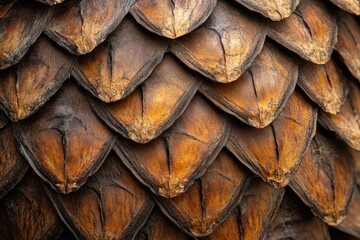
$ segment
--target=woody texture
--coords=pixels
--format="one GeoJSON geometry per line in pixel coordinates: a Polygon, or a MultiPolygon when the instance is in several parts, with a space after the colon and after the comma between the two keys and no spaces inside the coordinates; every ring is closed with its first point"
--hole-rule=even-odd
{"type": "Polygon", "coordinates": [[[196,240],[360,240],[360,0],[66,0],[0,0],[0,240],[70,240],[75,239],[196,240]]]}

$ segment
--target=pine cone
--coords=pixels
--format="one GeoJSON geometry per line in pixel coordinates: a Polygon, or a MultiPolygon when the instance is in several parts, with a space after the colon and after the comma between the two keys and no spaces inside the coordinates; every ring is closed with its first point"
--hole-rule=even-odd
{"type": "Polygon", "coordinates": [[[0,239],[134,239],[138,240],[189,239],[227,240],[284,239],[360,239],[360,17],[360,4],[359,0],[135,0],[0,0],[0,153],[0,239]]]}

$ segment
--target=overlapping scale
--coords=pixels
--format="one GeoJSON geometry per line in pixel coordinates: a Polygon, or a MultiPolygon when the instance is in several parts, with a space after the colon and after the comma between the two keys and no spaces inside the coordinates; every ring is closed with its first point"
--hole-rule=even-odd
{"type": "Polygon", "coordinates": [[[199,76],[190,71],[171,55],[166,55],[163,60],[154,70],[147,80],[127,98],[116,102],[107,104],[101,101],[92,100],[92,107],[100,118],[115,131],[132,140],[141,143],[146,143],[160,135],[165,130],[171,126],[174,122],[183,112],[195,94],[201,83],[201,80],[199,76]]]}
{"type": "Polygon", "coordinates": [[[1,151],[0,158],[0,199],[4,196],[20,181],[28,169],[28,165],[22,157],[18,151],[15,140],[13,134],[12,126],[9,124],[4,128],[0,130],[0,153],[1,151]]]}
{"type": "Polygon", "coordinates": [[[254,179],[250,185],[249,189],[246,192],[239,206],[240,212],[241,225],[242,233],[242,239],[246,240],[255,239],[262,239],[266,233],[266,229],[270,226],[273,219],[279,207],[284,195],[285,189],[276,189],[270,186],[265,183],[260,179],[254,179]]]}
{"type": "Polygon", "coordinates": [[[335,44],[337,40],[337,25],[335,16],[328,10],[323,2],[319,0],[302,0],[294,13],[290,17],[279,22],[270,22],[268,35],[276,41],[298,54],[303,58],[318,64],[324,64],[329,60],[335,44]]]}
{"type": "Polygon", "coordinates": [[[287,185],[292,178],[309,146],[316,130],[317,111],[299,92],[295,91],[290,97],[286,105],[276,120],[268,126],[262,129],[257,129],[238,122],[234,123],[227,146],[228,149],[246,166],[268,183],[274,187],[283,187],[287,185]]]}
{"type": "Polygon", "coordinates": [[[300,2],[300,0],[278,0],[272,1],[250,0],[235,0],[244,6],[253,11],[254,11],[258,12],[274,21],[278,21],[288,17],[293,13],[300,2]]]}
{"type": "Polygon", "coordinates": [[[358,85],[352,81],[348,82],[350,90],[347,98],[340,112],[336,115],[329,114],[322,111],[319,112],[319,122],[326,128],[336,132],[338,136],[344,140],[347,144],[356,150],[360,151],[360,90],[358,85]]]}
{"type": "Polygon", "coordinates": [[[239,207],[237,206],[220,226],[207,237],[203,239],[210,240],[226,240],[230,239],[235,240],[242,240],[241,224],[240,213],[239,207]]]}
{"type": "Polygon", "coordinates": [[[161,61],[165,52],[169,46],[166,40],[144,31],[130,18],[125,18],[103,44],[90,53],[83,56],[79,57],[77,63],[74,68],[73,74],[79,84],[103,101],[108,102],[112,102],[117,101],[127,96],[150,75],[153,70],[161,61]]]}
{"type": "Polygon", "coordinates": [[[76,190],[82,186],[89,176],[96,172],[108,154],[116,140],[117,136],[106,127],[95,115],[92,111],[82,90],[73,83],[69,82],[62,86],[56,95],[37,113],[25,121],[18,122],[14,127],[19,145],[19,150],[37,174],[53,188],[62,193],[68,193],[76,190]]]}
{"type": "Polygon", "coordinates": [[[137,0],[131,8],[131,13],[140,24],[147,29],[159,35],[174,39],[182,36],[192,31],[202,24],[209,16],[212,12],[216,4],[217,0],[137,0]]]}
{"type": "MultiPolygon", "coordinates": [[[[360,39],[360,22],[356,21],[355,17],[347,13],[339,11],[337,16],[338,30],[338,40],[335,46],[336,50],[340,55],[345,64],[354,77],[360,81],[360,43],[359,45],[360,39]]],[[[359,7],[360,9],[360,2],[359,7]]]]}
{"type": "Polygon", "coordinates": [[[165,132],[159,137],[146,144],[138,144],[130,141],[119,139],[114,148],[125,164],[141,182],[148,186],[154,193],[166,197],[174,197],[181,194],[189,188],[195,179],[199,178],[213,161],[228,139],[231,127],[229,121],[219,112],[214,107],[210,105],[200,96],[195,96],[185,111],[169,130],[165,132]]]}
{"type": "Polygon", "coordinates": [[[261,179],[258,178],[251,181],[249,188],[246,191],[238,207],[234,209],[232,213],[220,227],[209,236],[210,239],[219,240],[238,239],[244,240],[263,239],[266,232],[279,207],[286,189],[276,189],[264,183],[261,179]]]}
{"type": "Polygon", "coordinates": [[[135,240],[156,240],[160,239],[173,240],[189,240],[191,239],[186,233],[182,231],[177,227],[166,217],[162,214],[158,208],[154,208],[153,212],[151,214],[146,223],[136,236],[135,240]]]}
{"type": "Polygon", "coordinates": [[[333,57],[330,61],[323,65],[318,65],[307,61],[303,61],[300,65],[299,72],[298,84],[314,102],[316,102],[322,109],[324,111],[331,114],[336,114],[340,112],[341,108],[345,101],[348,93],[349,92],[349,88],[347,83],[348,79],[334,59],[333,57]]]}
{"type": "Polygon", "coordinates": [[[176,40],[172,42],[171,51],[190,68],[215,81],[225,83],[237,80],[246,69],[251,66],[251,63],[260,52],[265,41],[267,23],[253,15],[246,10],[228,1],[220,0],[207,21],[199,28],[195,30],[190,34],[176,40]]]}
{"type": "Polygon", "coordinates": [[[329,230],[327,225],[319,219],[312,215],[312,214],[292,192],[288,191],[287,190],[279,209],[266,234],[265,239],[271,240],[286,239],[309,240],[307,239],[318,240],[326,240],[330,239],[329,230]]]}
{"type": "Polygon", "coordinates": [[[63,231],[64,226],[51,203],[47,197],[41,186],[41,182],[34,173],[28,173],[24,178],[10,193],[0,200],[0,230],[2,239],[57,239],[63,231]]]}
{"type": "Polygon", "coordinates": [[[15,3],[7,3],[3,9],[0,9],[0,69],[5,69],[19,62],[28,50],[31,45],[35,42],[52,16],[52,11],[49,7],[41,5],[41,4],[28,1],[14,1],[15,3]]]}
{"type": "Polygon", "coordinates": [[[349,204],[355,187],[355,169],[353,160],[351,154],[346,147],[338,142],[331,140],[333,136],[331,135],[322,134],[318,131],[312,142],[308,151],[302,160],[296,174],[290,184],[292,188],[303,201],[307,205],[311,208],[314,214],[330,225],[339,225],[344,219],[347,213],[349,204]]]}
{"type": "Polygon", "coordinates": [[[196,237],[205,236],[209,234],[221,224],[232,210],[239,202],[242,196],[245,191],[249,181],[249,175],[242,165],[241,167],[232,156],[224,151],[219,154],[217,158],[202,177],[194,182],[194,183],[187,191],[176,197],[169,199],[161,197],[156,197],[156,201],[163,212],[175,223],[186,232],[196,237]]]}
{"type": "Polygon", "coordinates": [[[16,65],[0,72],[0,104],[8,116],[13,121],[18,121],[27,117],[35,112],[58,90],[65,80],[70,74],[71,68],[75,58],[62,49],[45,36],[41,36],[32,46],[23,59],[16,65]]]}
{"type": "Polygon", "coordinates": [[[134,0],[100,0],[78,0],[74,1],[67,1],[56,9],[52,19],[45,29],[45,33],[58,44],[68,50],[70,53],[80,55],[91,52],[95,47],[105,40],[108,35],[114,30],[128,12],[131,5],[133,4],[134,0]]]}
{"type": "Polygon", "coordinates": [[[292,56],[271,42],[267,42],[264,46],[261,53],[256,57],[250,68],[245,71],[238,80],[227,84],[204,81],[200,89],[201,92],[216,105],[224,111],[233,115],[244,122],[258,128],[263,128],[272,122],[277,117],[295,88],[298,75],[298,68],[297,59],[292,56]]]}
{"type": "Polygon", "coordinates": [[[99,170],[96,175],[92,176],[82,188],[75,192],[68,194],[59,194],[48,188],[47,192],[62,219],[73,233],[77,239],[133,239],[150,214],[154,204],[154,202],[146,190],[133,176],[125,167],[114,153],[110,153],[104,164],[99,170]]]}
{"type": "Polygon", "coordinates": [[[261,1],[235,0],[162,1],[158,0],[32,0],[0,0],[0,148],[0,239],[204,239],[352,239],[359,236],[359,189],[355,187],[355,174],[360,179],[359,84],[354,82],[347,70],[359,80],[359,21],[352,13],[358,14],[357,0],[284,0],[261,1]],[[350,146],[345,145],[332,133],[320,129],[313,141],[316,125],[316,108],[295,87],[299,65],[299,85],[320,108],[320,123],[334,132],[350,146]],[[284,187],[288,183],[319,219],[288,189],[283,202],[284,187]],[[71,73],[87,92],[73,83],[64,83],[71,73]],[[252,176],[235,158],[264,180],[256,178],[247,186],[252,176]],[[281,47],[286,47],[306,60],[301,60],[281,47]],[[230,135],[228,146],[232,153],[223,148],[230,135]],[[326,224],[338,225],[329,232],[326,224]],[[53,41],[41,34],[48,22],[45,32],[53,41]],[[116,131],[125,136],[117,141],[116,131]],[[152,212],[155,200],[160,208],[152,212]],[[42,189],[47,191],[52,201],[48,200],[42,189]],[[118,156],[108,152],[114,147],[118,156]],[[28,165],[22,158],[32,165],[26,176],[28,165]],[[209,101],[196,93],[198,89],[209,101]],[[42,184],[37,175],[48,183],[42,184]],[[8,116],[14,123],[8,124],[8,116]],[[332,55],[334,45],[337,52],[332,55]]]}
{"type": "Polygon", "coordinates": [[[353,14],[360,15],[360,4],[358,0],[328,0],[330,1],[340,8],[348,12],[353,14]]]}

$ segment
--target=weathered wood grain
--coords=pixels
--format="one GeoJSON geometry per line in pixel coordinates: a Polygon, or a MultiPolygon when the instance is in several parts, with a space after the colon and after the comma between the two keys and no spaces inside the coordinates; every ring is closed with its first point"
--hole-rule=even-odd
{"type": "Polygon", "coordinates": [[[330,61],[322,65],[318,65],[307,61],[303,61],[300,65],[298,83],[301,88],[305,91],[308,96],[322,108],[322,110],[331,114],[336,114],[340,112],[341,108],[345,101],[348,93],[349,92],[349,88],[347,83],[348,79],[336,62],[333,58],[330,61]]]}
{"type": "Polygon", "coordinates": [[[245,71],[238,80],[227,84],[204,81],[200,89],[203,94],[216,105],[224,111],[236,117],[242,121],[255,127],[260,128],[266,127],[277,117],[295,88],[298,76],[298,68],[297,59],[292,56],[271,42],[267,42],[264,46],[261,52],[255,59],[250,68],[245,71]]]}
{"type": "Polygon", "coordinates": [[[166,55],[163,60],[154,70],[147,80],[127,98],[113,103],[108,104],[92,99],[91,103],[94,110],[101,119],[115,131],[136,142],[145,143],[155,138],[172,125],[177,118],[182,114],[200,86],[201,82],[200,77],[187,69],[185,66],[171,55],[166,55]]]}
{"type": "Polygon", "coordinates": [[[67,194],[59,194],[49,188],[46,189],[49,196],[55,207],[63,220],[78,239],[133,239],[141,227],[146,221],[154,205],[154,202],[146,190],[133,176],[125,167],[114,153],[110,153],[103,165],[95,175],[91,177],[87,183],[82,188],[75,192],[67,194]]]}
{"type": "Polygon", "coordinates": [[[23,177],[28,169],[28,165],[22,157],[18,151],[16,144],[13,134],[12,126],[9,124],[4,128],[0,130],[0,191],[0,198],[6,195],[12,188],[18,184],[18,183],[23,177]]]}
{"type": "Polygon", "coordinates": [[[168,47],[168,42],[164,39],[156,36],[145,31],[130,18],[125,18],[103,44],[90,53],[83,56],[79,57],[77,63],[74,68],[73,75],[79,84],[103,101],[108,102],[114,102],[126,97],[151,74],[154,69],[161,61],[165,52],[168,47]]]}
{"type": "Polygon", "coordinates": [[[292,178],[309,146],[316,130],[317,111],[299,92],[295,91],[290,97],[286,105],[276,120],[270,125],[262,129],[257,129],[237,122],[233,124],[233,127],[226,147],[246,166],[266,182],[274,187],[283,187],[287,185],[292,178]]]}
{"type": "Polygon", "coordinates": [[[95,173],[96,171],[103,162],[116,141],[117,136],[102,123],[92,111],[82,91],[73,83],[69,82],[62,86],[58,92],[41,110],[31,117],[24,121],[19,122],[13,125],[19,145],[19,149],[25,158],[40,177],[45,181],[49,183],[51,187],[62,193],[68,193],[76,190],[84,184],[88,177],[95,173]]]}
{"type": "Polygon", "coordinates": [[[146,144],[139,144],[120,139],[116,143],[114,148],[125,164],[134,174],[139,180],[152,190],[156,194],[166,197],[174,197],[181,194],[191,186],[195,179],[199,178],[216,157],[227,141],[230,131],[231,126],[228,120],[212,106],[207,103],[202,97],[196,95],[180,118],[176,121],[172,127],[161,136],[146,144]]]}
{"type": "Polygon", "coordinates": [[[318,131],[312,142],[308,151],[305,155],[293,179],[290,184],[291,187],[303,201],[307,205],[311,208],[313,213],[329,225],[339,225],[344,219],[348,211],[348,207],[355,187],[355,167],[350,153],[344,145],[334,140],[334,135],[325,135],[318,131]]]}
{"type": "Polygon", "coordinates": [[[150,31],[165,37],[174,39],[182,36],[190,32],[202,24],[209,16],[212,12],[216,4],[217,0],[137,0],[130,10],[131,13],[138,23],[150,31]]]}
{"type": "Polygon", "coordinates": [[[293,193],[287,190],[279,209],[266,234],[265,239],[270,240],[286,239],[309,240],[330,240],[329,230],[327,225],[319,219],[312,215],[312,214],[293,193]]]}
{"type": "Polygon", "coordinates": [[[278,21],[288,17],[293,13],[300,2],[300,0],[277,0],[273,1],[251,0],[234,0],[236,1],[244,6],[250,10],[258,12],[274,21],[278,21]]]}
{"type": "Polygon", "coordinates": [[[185,36],[172,42],[170,50],[190,68],[195,70],[214,81],[226,83],[237,80],[240,76],[251,64],[255,58],[260,52],[265,40],[267,23],[254,16],[245,9],[241,8],[235,4],[228,1],[220,0],[207,21],[198,29],[194,30],[191,34],[185,36]]]}
{"type": "Polygon", "coordinates": [[[319,110],[319,121],[321,125],[330,130],[336,132],[338,136],[344,140],[348,145],[356,150],[360,151],[360,90],[358,84],[352,81],[348,81],[349,86],[350,90],[347,98],[345,101],[341,110],[337,115],[333,115],[319,110]]]}
{"type": "Polygon", "coordinates": [[[41,4],[28,1],[18,1],[12,6],[7,4],[8,8],[0,10],[0,69],[5,69],[19,62],[28,50],[29,48],[36,40],[39,37],[45,26],[51,18],[53,12],[49,7],[43,6],[41,4]]]}
{"type": "MultiPolygon", "coordinates": [[[[360,82],[360,43],[359,45],[360,39],[360,22],[356,21],[355,17],[350,14],[343,12],[339,11],[337,15],[338,31],[338,40],[335,46],[336,51],[339,53],[343,61],[353,76],[360,82]]],[[[359,6],[360,9],[360,3],[359,6]]]]}
{"type": "Polygon", "coordinates": [[[1,107],[12,121],[19,121],[29,116],[35,112],[46,103],[51,96],[58,90],[65,80],[70,74],[71,68],[75,58],[62,49],[45,36],[41,36],[33,45],[23,59],[16,65],[0,72],[0,103],[1,107]]]}
{"type": "Polygon", "coordinates": [[[268,35],[276,41],[298,54],[303,58],[318,64],[324,64],[330,59],[334,46],[337,40],[337,29],[336,18],[327,9],[323,2],[319,0],[302,0],[296,10],[290,17],[279,22],[269,22],[269,28],[268,35]]]}
{"type": "Polygon", "coordinates": [[[231,212],[234,207],[238,204],[247,187],[249,180],[249,175],[245,168],[238,164],[231,154],[224,151],[218,155],[213,164],[209,167],[204,175],[199,179],[184,193],[176,197],[169,199],[161,197],[156,197],[156,201],[163,212],[175,223],[186,232],[196,237],[209,235],[213,231],[222,223],[231,212]]]}
{"type": "Polygon", "coordinates": [[[45,33],[53,40],[73,54],[82,55],[90,52],[98,45],[105,40],[108,35],[114,30],[128,12],[131,5],[133,4],[134,0],[124,0],[120,1],[116,0],[104,0],[100,1],[96,0],[81,0],[77,1],[67,1],[56,9],[52,19],[45,29],[45,33]]]}
{"type": "Polygon", "coordinates": [[[38,177],[32,173],[28,173],[20,183],[4,198],[0,202],[0,230],[2,239],[19,239],[23,240],[46,239],[57,239],[63,231],[64,226],[51,203],[42,188],[38,177]]]}

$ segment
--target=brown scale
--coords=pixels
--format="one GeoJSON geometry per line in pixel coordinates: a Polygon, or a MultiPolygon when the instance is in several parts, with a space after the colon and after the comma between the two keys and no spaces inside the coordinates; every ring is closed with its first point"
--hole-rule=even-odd
{"type": "Polygon", "coordinates": [[[195,96],[181,117],[175,122],[171,128],[162,135],[146,144],[139,144],[129,141],[119,139],[113,148],[127,166],[137,177],[142,182],[146,185],[156,194],[166,197],[174,197],[183,193],[191,186],[195,179],[200,177],[214,160],[217,155],[227,142],[231,127],[230,122],[210,105],[201,96],[195,96]]]}
{"type": "Polygon", "coordinates": [[[245,71],[237,81],[226,84],[204,81],[200,89],[203,94],[217,106],[226,112],[236,117],[240,120],[248,124],[257,128],[264,128],[276,119],[281,111],[285,106],[288,99],[294,90],[298,76],[298,68],[297,59],[286,52],[271,42],[267,42],[264,46],[261,52],[255,59],[250,68],[245,71]],[[275,61],[276,65],[271,63],[275,61]]]}
{"type": "Polygon", "coordinates": [[[241,162],[268,183],[274,187],[284,187],[290,182],[296,171],[311,142],[311,140],[315,134],[316,128],[317,111],[299,92],[295,91],[289,99],[286,105],[276,120],[265,128],[259,129],[237,122],[233,122],[233,128],[231,132],[227,147],[241,162]]]}
{"type": "Polygon", "coordinates": [[[139,143],[145,143],[159,136],[165,130],[171,126],[174,122],[183,112],[195,94],[201,83],[201,79],[186,68],[176,59],[171,55],[166,55],[160,64],[154,70],[145,82],[126,98],[109,104],[94,99],[91,103],[93,109],[104,122],[114,130],[127,138],[139,143]]]}
{"type": "Polygon", "coordinates": [[[76,190],[82,186],[88,177],[95,173],[107,156],[116,140],[117,136],[106,127],[96,116],[91,109],[82,90],[77,86],[69,81],[68,83],[64,84],[54,97],[43,108],[30,118],[25,121],[18,122],[14,127],[19,145],[19,150],[27,160],[36,173],[53,188],[62,193],[68,193],[76,190]]]}
{"type": "Polygon", "coordinates": [[[352,239],[359,237],[359,191],[354,180],[360,176],[359,71],[359,4],[358,0],[208,0],[0,0],[0,238],[5,240],[22,239],[202,239],[298,239],[303,240],[352,239]],[[317,122],[327,129],[318,130],[317,122]]]}

